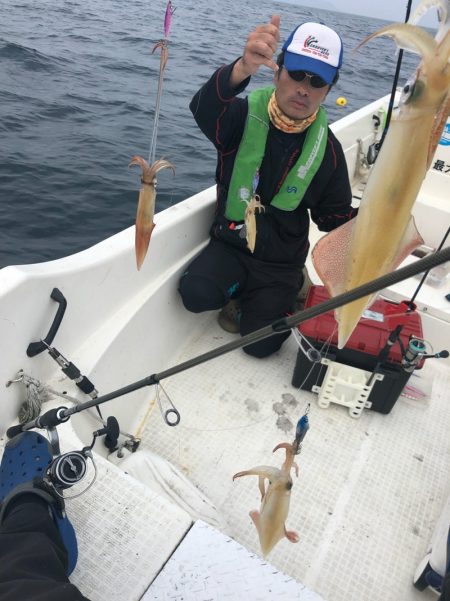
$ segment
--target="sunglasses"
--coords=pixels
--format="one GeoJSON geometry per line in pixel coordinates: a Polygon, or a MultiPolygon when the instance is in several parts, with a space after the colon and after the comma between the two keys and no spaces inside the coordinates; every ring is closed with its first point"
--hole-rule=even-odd
{"type": "Polygon", "coordinates": [[[290,71],[286,70],[290,78],[297,82],[301,82],[305,80],[306,77],[309,81],[309,84],[314,88],[322,88],[329,85],[323,78],[317,75],[310,74],[302,70],[290,71]]]}

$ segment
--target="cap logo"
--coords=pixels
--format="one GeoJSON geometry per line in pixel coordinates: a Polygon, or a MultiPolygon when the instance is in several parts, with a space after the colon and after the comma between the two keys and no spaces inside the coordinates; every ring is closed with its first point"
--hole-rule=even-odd
{"type": "Polygon", "coordinates": [[[329,49],[318,45],[319,42],[317,38],[310,34],[304,41],[304,51],[314,56],[318,56],[322,59],[329,60],[330,51],[329,49]]]}

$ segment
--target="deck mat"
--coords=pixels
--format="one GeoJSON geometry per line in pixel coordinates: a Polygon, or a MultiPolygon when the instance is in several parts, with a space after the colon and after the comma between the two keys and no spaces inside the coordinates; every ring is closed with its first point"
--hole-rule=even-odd
{"type": "MultiPolygon", "coordinates": [[[[94,484],[82,497],[66,500],[66,511],[76,531],[79,554],[77,565],[70,579],[90,601],[138,601],[142,596],[191,526],[192,520],[188,514],[159,496],[102,457],[95,456],[98,474],[94,484]]],[[[80,447],[68,423],[59,427],[63,452],[80,447]]],[[[91,468],[86,478],[91,480],[91,468]]],[[[76,494],[72,488],[68,495],[76,494]]]]}
{"type": "MultiPolygon", "coordinates": [[[[401,397],[387,416],[365,409],[359,419],[352,419],[345,407],[334,405],[324,410],[317,406],[317,395],[293,388],[290,383],[298,350],[292,335],[279,352],[270,358],[258,360],[238,350],[165,380],[164,386],[182,416],[180,426],[173,428],[166,427],[157,409],[152,415],[144,434],[143,445],[177,465],[221,511],[227,524],[224,532],[255,553],[260,553],[257,534],[248,514],[249,510],[259,507],[259,495],[256,476],[232,481],[233,473],[261,464],[281,466],[283,451],[271,454],[275,444],[292,440],[296,422],[310,401],[310,426],[299,461],[300,475],[294,482],[287,528],[299,531],[300,541],[297,545],[284,540],[268,555],[268,561],[281,571],[306,585],[329,601],[428,601],[436,597],[429,591],[421,593],[412,586],[413,574],[430,541],[434,524],[450,491],[448,464],[450,449],[448,426],[450,422],[450,369],[442,362],[430,360],[420,374],[432,383],[431,401],[415,401],[401,397]]],[[[234,338],[217,327],[215,316],[195,316],[197,333],[183,348],[177,361],[189,359],[234,338]]]]}
{"type": "MultiPolygon", "coordinates": [[[[295,545],[283,539],[267,557],[267,563],[284,575],[329,601],[430,601],[436,598],[430,591],[421,593],[412,586],[412,577],[429,544],[436,520],[450,492],[448,425],[450,421],[450,367],[440,360],[429,361],[419,375],[431,390],[430,399],[416,400],[400,397],[389,416],[365,410],[359,419],[352,419],[346,408],[332,404],[327,410],[317,407],[317,395],[292,388],[291,381],[298,348],[292,336],[277,354],[261,361],[236,350],[164,381],[164,387],[182,416],[180,426],[168,428],[155,408],[143,434],[142,445],[174,463],[217,506],[225,523],[223,534],[244,546],[255,559],[260,555],[257,533],[247,513],[260,505],[256,476],[232,481],[233,473],[261,464],[280,466],[284,458],[284,452],[271,453],[276,443],[293,440],[295,423],[310,402],[310,426],[299,461],[300,475],[294,482],[287,528],[299,531],[300,541],[295,545]]],[[[102,458],[98,458],[98,480],[86,494],[66,504],[77,533],[81,558],[71,579],[91,601],[138,601],[186,534],[191,524],[189,516],[102,458]]],[[[194,336],[185,342],[173,364],[191,358],[234,338],[217,327],[215,315],[192,316],[194,336]]],[[[68,450],[80,445],[69,433],[62,434],[68,450]]],[[[249,594],[242,598],[257,599],[249,594]]]]}

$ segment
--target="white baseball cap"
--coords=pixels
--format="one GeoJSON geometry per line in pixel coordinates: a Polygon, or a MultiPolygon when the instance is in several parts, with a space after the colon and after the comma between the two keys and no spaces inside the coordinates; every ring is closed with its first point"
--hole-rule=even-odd
{"type": "Polygon", "coordinates": [[[303,70],[321,76],[330,86],[334,81],[339,69],[342,65],[343,51],[343,45],[340,36],[332,29],[322,24],[313,22],[308,22],[300,25],[293,31],[285,42],[282,49],[285,53],[284,60],[284,66],[289,71],[303,70]]]}

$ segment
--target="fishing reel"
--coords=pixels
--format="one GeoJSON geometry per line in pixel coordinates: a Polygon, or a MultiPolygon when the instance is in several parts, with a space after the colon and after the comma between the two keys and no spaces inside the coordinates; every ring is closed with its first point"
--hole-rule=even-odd
{"type": "Polygon", "coordinates": [[[402,361],[402,367],[407,372],[413,372],[422,360],[430,358],[447,358],[449,354],[448,350],[443,350],[437,353],[427,353],[427,345],[425,341],[414,336],[411,336],[407,346],[404,351],[402,361]]]}
{"type": "Polygon", "coordinates": [[[92,461],[92,454],[84,449],[81,451],[74,451],[68,452],[54,459],[49,466],[47,472],[47,476],[56,489],[62,490],[72,487],[83,479],[87,472],[87,461],[89,457],[92,461]]]}
{"type": "MultiPolygon", "coordinates": [[[[66,453],[56,455],[49,465],[47,471],[47,478],[53,486],[58,494],[62,496],[58,491],[69,489],[83,480],[88,472],[88,462],[91,461],[94,471],[94,475],[91,481],[85,489],[69,498],[74,498],[83,494],[92,486],[96,479],[97,473],[97,469],[94,460],[92,450],[98,437],[105,436],[104,443],[111,450],[117,447],[117,443],[119,435],[119,425],[115,417],[111,416],[107,419],[106,426],[94,432],[91,444],[78,451],[70,451],[66,453]]],[[[52,447],[55,448],[55,442],[59,449],[56,431],[57,429],[53,428],[49,431],[52,447]]]]}

